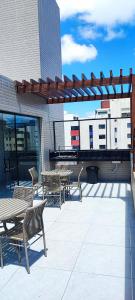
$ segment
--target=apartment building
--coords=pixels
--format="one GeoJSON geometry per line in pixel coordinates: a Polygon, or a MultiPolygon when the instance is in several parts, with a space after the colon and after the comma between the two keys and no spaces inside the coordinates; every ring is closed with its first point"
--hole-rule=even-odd
{"type": "Polygon", "coordinates": [[[65,123],[66,131],[66,137],[67,135],[68,128],[69,130],[68,136],[70,136],[70,139],[66,140],[66,147],[68,142],[73,149],[78,149],[82,150],[97,149],[103,150],[108,149],[127,149],[131,147],[131,132],[130,109],[130,99],[123,99],[119,100],[113,99],[115,100],[103,101],[101,103],[101,108],[95,110],[95,114],[89,119],[81,119],[77,122],[70,122],[67,129],[67,122],[65,123]]]}
{"type": "MultiPolygon", "coordinates": [[[[28,180],[28,168],[35,165],[40,174],[41,169],[49,168],[49,150],[54,148],[53,121],[59,119],[63,120],[63,104],[53,105],[48,105],[44,99],[39,96],[27,94],[17,94],[16,92],[14,80],[20,81],[25,80],[27,81],[31,79],[38,80],[39,78],[43,80],[55,79],[55,75],[61,78],[61,50],[60,27],[60,21],[59,8],[55,0],[20,0],[14,1],[5,0],[1,2],[0,17],[0,70],[1,72],[0,79],[0,151],[1,155],[0,160],[0,183],[4,184],[6,182],[7,172],[11,175],[11,171],[13,171],[14,180],[28,180]]],[[[61,125],[59,129],[59,143],[64,144],[63,126],[61,125]]]]}

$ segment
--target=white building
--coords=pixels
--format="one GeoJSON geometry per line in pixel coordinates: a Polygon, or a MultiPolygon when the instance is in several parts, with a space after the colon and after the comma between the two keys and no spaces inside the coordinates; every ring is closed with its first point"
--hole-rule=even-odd
{"type": "MultiPolygon", "coordinates": [[[[118,100],[114,100],[106,101],[101,102],[101,108],[95,110],[95,116],[91,117],[90,119],[78,121],[79,131],[79,142],[80,150],[98,149],[102,150],[109,149],[127,149],[131,147],[131,132],[130,109],[130,99],[122,99],[118,100]]],[[[66,141],[73,149],[72,138],[72,129],[75,125],[76,122],[69,123],[67,128],[67,121],[66,124],[66,138],[68,135],[68,139],[66,141]]],[[[73,138],[78,140],[78,134],[73,138]]]]}
{"type": "MultiPolygon", "coordinates": [[[[38,96],[30,94],[22,95],[16,93],[15,85],[13,80],[21,81],[41,78],[46,80],[46,77],[55,78],[55,76],[61,77],[61,51],[60,28],[60,22],[59,9],[55,0],[5,0],[0,3],[0,71],[2,75],[0,75],[0,151],[1,155],[0,160],[0,182],[4,183],[7,175],[6,172],[13,170],[14,179],[20,180],[27,179],[28,173],[28,168],[35,165],[40,173],[41,169],[49,168],[49,150],[54,149],[53,120],[63,119],[63,104],[53,105],[48,105],[45,100],[38,96]],[[30,145],[31,134],[36,136],[35,149],[34,145],[30,145]],[[12,138],[12,147],[9,146],[12,138]],[[25,141],[21,140],[24,136],[25,141]],[[27,148],[27,152],[23,150],[27,148]]],[[[59,143],[64,143],[63,130],[62,125],[59,129],[59,143]]]]}

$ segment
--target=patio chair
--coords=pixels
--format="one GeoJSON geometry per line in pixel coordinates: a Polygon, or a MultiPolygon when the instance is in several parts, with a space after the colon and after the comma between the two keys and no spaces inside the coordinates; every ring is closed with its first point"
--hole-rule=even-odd
{"type": "MultiPolygon", "coordinates": [[[[61,183],[64,187],[70,183],[70,177],[68,176],[60,176],[61,183]]],[[[67,170],[67,166],[63,165],[60,165],[60,170],[65,171],[67,170]]]]}
{"type": "MultiPolygon", "coordinates": [[[[45,237],[44,227],[43,220],[43,211],[46,201],[41,201],[43,202],[33,207],[28,208],[25,214],[25,215],[23,223],[19,223],[11,229],[3,233],[1,240],[0,238],[0,243],[3,239],[8,241],[10,245],[17,247],[18,259],[20,263],[21,258],[20,253],[20,248],[23,247],[25,251],[26,265],[27,272],[30,273],[30,269],[28,253],[28,248],[41,237],[43,238],[44,251],[44,255],[47,256],[46,242],[45,237]],[[31,238],[32,242],[30,243],[31,238]]],[[[1,248],[1,266],[3,266],[2,247],[1,248]]]]}
{"type": "Polygon", "coordinates": [[[45,194],[45,195],[48,200],[50,196],[52,198],[58,197],[59,199],[59,204],[61,210],[62,198],[63,195],[63,202],[65,202],[65,191],[64,186],[61,185],[61,183],[60,176],[58,175],[49,175],[45,176],[46,187],[45,194]]]}
{"type": "Polygon", "coordinates": [[[67,194],[70,193],[70,190],[75,188],[79,190],[80,200],[81,202],[82,200],[82,191],[80,179],[83,169],[83,167],[82,167],[79,173],[77,182],[71,182],[69,185],[68,183],[65,187],[66,192],[67,190],[67,194]]]}
{"type": "Polygon", "coordinates": [[[31,207],[32,205],[33,207],[33,200],[34,194],[33,187],[17,186],[15,186],[13,193],[13,198],[16,198],[24,200],[29,204],[27,205],[31,207]]]}
{"type": "MultiPolygon", "coordinates": [[[[32,207],[33,205],[33,195],[34,197],[33,187],[17,186],[15,186],[13,193],[13,198],[15,198],[23,200],[27,202],[28,203],[28,207],[32,207]]],[[[13,218],[6,220],[6,222],[4,223],[13,223],[17,224],[16,223],[23,220],[25,215],[25,213],[23,213],[13,218]]],[[[7,228],[8,227],[5,227],[5,231],[7,228]]],[[[5,224],[3,225],[6,226],[5,224]]]]}
{"type": "Polygon", "coordinates": [[[39,181],[38,178],[38,174],[35,167],[33,167],[29,169],[28,170],[31,176],[32,180],[32,185],[35,190],[35,192],[36,190],[38,194],[38,189],[41,188],[42,188],[43,194],[43,201],[44,199],[44,191],[45,187],[44,182],[39,181]]]}

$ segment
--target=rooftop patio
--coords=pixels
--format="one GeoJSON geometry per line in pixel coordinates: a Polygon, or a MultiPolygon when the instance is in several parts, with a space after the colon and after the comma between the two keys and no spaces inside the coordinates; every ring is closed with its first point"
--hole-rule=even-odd
{"type": "Polygon", "coordinates": [[[72,197],[63,204],[61,210],[56,207],[46,207],[44,210],[44,219],[48,252],[47,259],[43,254],[43,250],[42,239],[34,244],[30,251],[31,274],[29,276],[25,269],[25,261],[22,259],[22,265],[18,266],[16,253],[10,253],[10,257],[5,258],[5,264],[4,269],[0,269],[0,297],[2,300],[6,299],[25,299],[70,300],[76,300],[80,299],[85,300],[91,299],[98,300],[127,300],[134,299],[134,282],[135,274],[134,270],[135,258],[135,253],[134,249],[135,245],[135,222],[130,184],[126,183],[101,183],[93,184],[82,183],[83,193],[82,204],[79,200],[78,191],[74,191],[72,197]]]}

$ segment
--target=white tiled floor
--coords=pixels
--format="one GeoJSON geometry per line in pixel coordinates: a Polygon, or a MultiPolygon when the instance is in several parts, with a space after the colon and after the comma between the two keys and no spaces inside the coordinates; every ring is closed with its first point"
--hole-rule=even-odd
{"type": "Polygon", "coordinates": [[[77,197],[77,190],[74,194],[71,201],[66,201],[61,210],[58,208],[46,207],[44,211],[44,221],[46,232],[46,239],[48,251],[48,257],[44,258],[42,250],[42,240],[40,240],[32,246],[30,253],[31,275],[27,274],[25,268],[25,259],[22,260],[22,266],[18,266],[15,254],[13,255],[12,259],[8,259],[4,269],[0,269],[0,300],[25,300],[30,299],[35,300],[39,299],[54,300],[131,300],[135,300],[135,218],[133,210],[131,193],[129,184],[123,183],[99,183],[94,185],[83,183],[83,199],[82,204],[77,197]]]}

